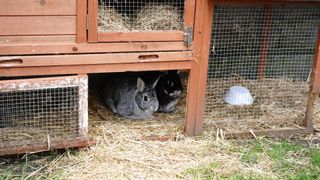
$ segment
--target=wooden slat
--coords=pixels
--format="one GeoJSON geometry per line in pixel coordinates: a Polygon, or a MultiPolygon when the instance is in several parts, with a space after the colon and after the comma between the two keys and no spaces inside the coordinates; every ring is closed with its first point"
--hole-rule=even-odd
{"type": "Polygon", "coordinates": [[[111,52],[116,52],[149,51],[179,51],[190,50],[184,46],[183,42],[130,42],[128,43],[111,43],[89,44],[60,44],[56,43],[56,44],[43,45],[39,44],[29,45],[21,45],[17,44],[13,45],[0,45],[0,55],[12,55],[43,54],[53,54],[88,53],[111,52]]]}
{"type": "Polygon", "coordinates": [[[87,0],[77,0],[77,43],[85,43],[86,41],[86,30],[87,18],[86,20],[87,12],[87,0]]]}
{"type": "Polygon", "coordinates": [[[0,67],[23,67],[48,66],[69,65],[92,64],[101,64],[124,63],[131,63],[140,62],[138,63],[147,62],[164,62],[173,61],[192,60],[192,52],[156,52],[154,53],[122,53],[114,54],[116,53],[108,54],[97,54],[75,55],[63,55],[41,56],[6,56],[0,57],[0,67]]]}
{"type": "Polygon", "coordinates": [[[252,6],[259,5],[277,5],[282,4],[291,5],[308,6],[320,6],[319,0],[318,2],[312,1],[306,1],[300,0],[295,1],[285,0],[258,0],[260,1],[254,0],[216,0],[213,2],[217,5],[224,4],[241,5],[254,5],[252,6]]]}
{"type": "Polygon", "coordinates": [[[0,148],[0,156],[11,155],[18,154],[31,153],[47,151],[55,149],[64,149],[77,147],[81,147],[90,146],[96,144],[96,143],[97,142],[90,138],[89,138],[80,137],[69,140],[62,140],[56,141],[58,140],[54,140],[50,143],[50,147],[48,147],[48,143],[47,142],[40,144],[36,145],[20,146],[11,147],[5,148],[0,148]]]}
{"type": "Polygon", "coordinates": [[[74,35],[61,35],[59,36],[0,36],[0,43],[2,46],[5,45],[14,45],[14,48],[17,44],[21,45],[34,44],[40,45],[38,44],[58,44],[75,43],[76,41],[76,36],[74,35]]]}
{"type": "Polygon", "coordinates": [[[31,67],[9,68],[0,68],[0,72],[1,76],[25,76],[44,75],[48,75],[71,74],[76,74],[99,73],[117,72],[134,71],[141,71],[164,70],[170,70],[179,69],[184,70],[191,69],[191,65],[192,61],[180,61],[176,62],[161,62],[139,63],[133,63],[111,64],[106,64],[84,65],[60,66],[35,67],[31,67]]]}
{"type": "Polygon", "coordinates": [[[312,76],[312,81],[313,81],[311,86],[312,88],[312,92],[316,93],[320,93],[320,26],[319,24],[318,36],[317,40],[317,44],[315,52],[313,67],[312,76]]]}
{"type": "Polygon", "coordinates": [[[0,17],[0,36],[11,35],[49,35],[70,34],[76,34],[76,16],[38,16],[34,17],[26,16],[20,16],[18,17],[0,17]]]}
{"type": "Polygon", "coordinates": [[[0,16],[7,15],[76,15],[76,1],[78,0],[0,0],[0,16]]]}
{"type": "Polygon", "coordinates": [[[103,32],[98,33],[98,42],[127,42],[150,41],[183,41],[184,39],[184,33],[181,31],[171,31],[167,32],[159,31],[151,31],[149,32],[107,32],[101,33],[103,32]]]}
{"type": "Polygon", "coordinates": [[[96,43],[98,40],[98,6],[98,0],[88,0],[88,42],[92,43],[96,43]]]}
{"type": "Polygon", "coordinates": [[[196,0],[185,0],[185,10],[184,25],[186,26],[193,27],[195,18],[195,14],[196,0]]]}

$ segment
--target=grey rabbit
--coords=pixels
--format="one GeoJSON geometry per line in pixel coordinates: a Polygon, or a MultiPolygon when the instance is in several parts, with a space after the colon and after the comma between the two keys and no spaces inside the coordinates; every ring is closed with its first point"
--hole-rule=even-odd
{"type": "Polygon", "coordinates": [[[151,83],[147,84],[137,75],[133,73],[123,73],[119,74],[113,74],[107,77],[104,82],[104,86],[102,90],[102,95],[105,105],[111,109],[113,113],[119,114],[121,116],[132,119],[143,119],[152,118],[154,112],[158,110],[159,104],[156,93],[155,87],[157,83],[159,78],[151,83]]]}

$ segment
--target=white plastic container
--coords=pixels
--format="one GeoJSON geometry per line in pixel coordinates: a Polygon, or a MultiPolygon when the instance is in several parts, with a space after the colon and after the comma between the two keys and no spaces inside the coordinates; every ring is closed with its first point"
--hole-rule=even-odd
{"type": "Polygon", "coordinates": [[[254,99],[250,93],[250,92],[247,88],[240,86],[232,86],[227,92],[224,97],[224,101],[231,105],[238,106],[250,105],[253,103],[254,99]]]}

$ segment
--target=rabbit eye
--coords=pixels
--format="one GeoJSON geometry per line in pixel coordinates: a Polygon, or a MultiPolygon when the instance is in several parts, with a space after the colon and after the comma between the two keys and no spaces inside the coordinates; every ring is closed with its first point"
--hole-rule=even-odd
{"type": "Polygon", "coordinates": [[[168,81],[168,85],[172,87],[173,85],[174,87],[174,83],[172,81],[168,81]]]}
{"type": "Polygon", "coordinates": [[[150,99],[146,96],[144,96],[144,101],[148,101],[150,99]]]}

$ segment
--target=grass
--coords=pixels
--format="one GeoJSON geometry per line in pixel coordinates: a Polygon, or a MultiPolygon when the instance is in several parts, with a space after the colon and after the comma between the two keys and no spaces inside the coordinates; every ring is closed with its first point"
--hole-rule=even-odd
{"type": "Polygon", "coordinates": [[[208,164],[190,168],[184,171],[184,176],[193,179],[266,179],[288,179],[297,180],[320,179],[320,150],[311,146],[306,146],[297,141],[285,140],[261,139],[259,140],[250,140],[242,142],[233,142],[235,143],[231,151],[232,153],[236,153],[241,163],[246,170],[236,171],[224,173],[221,173],[222,164],[216,162],[212,162],[208,164]],[[264,173],[257,171],[262,164],[267,165],[263,167],[265,171],[264,173]]]}

